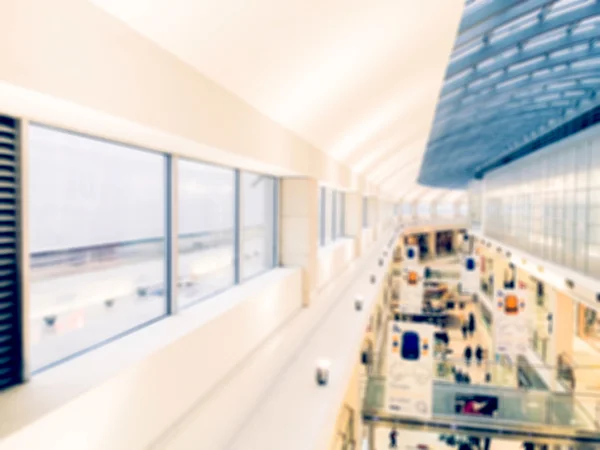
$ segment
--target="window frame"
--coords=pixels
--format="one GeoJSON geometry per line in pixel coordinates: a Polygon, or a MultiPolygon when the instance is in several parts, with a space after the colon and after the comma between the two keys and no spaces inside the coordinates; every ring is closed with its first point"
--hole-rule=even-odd
{"type": "MultiPolygon", "coordinates": [[[[31,127],[38,127],[91,140],[121,147],[125,150],[134,150],[159,156],[163,159],[163,208],[164,222],[163,226],[164,254],[163,260],[164,286],[164,313],[137,325],[110,336],[65,357],[60,358],[35,370],[31,370],[31,353],[28,347],[31,333],[30,317],[27,313],[22,316],[23,326],[21,332],[23,345],[25,372],[25,379],[87,353],[148,326],[156,322],[177,314],[182,310],[195,306],[214,297],[231,288],[250,280],[278,267],[280,263],[279,253],[280,245],[280,198],[281,178],[276,175],[240,169],[191,156],[145,146],[129,142],[123,139],[102,137],[91,132],[83,132],[69,127],[53,125],[42,121],[35,121],[20,117],[15,117],[20,125],[21,133],[26,134],[31,127]],[[182,307],[178,305],[178,289],[179,266],[177,262],[179,255],[179,175],[178,167],[179,161],[186,161],[233,172],[234,183],[233,208],[234,213],[233,228],[234,275],[232,284],[223,289],[212,292],[193,302],[182,307]],[[249,277],[242,279],[240,254],[243,243],[241,231],[243,199],[240,194],[241,186],[240,182],[242,172],[251,173],[269,178],[273,183],[272,208],[272,244],[271,266],[249,277]]],[[[25,174],[25,181],[21,183],[22,189],[27,189],[23,200],[29,203],[30,195],[28,186],[22,186],[29,183],[30,163],[29,155],[31,151],[28,139],[25,144],[19,143],[17,149],[28,157],[21,163],[20,171],[25,174]]],[[[20,265],[30,267],[30,250],[27,249],[19,255],[20,265]]],[[[23,311],[30,311],[31,298],[28,294],[23,296],[21,307],[23,311]]],[[[30,292],[31,278],[24,279],[27,284],[26,291],[30,292]]],[[[30,220],[24,233],[30,234],[31,221],[30,220]]]]}

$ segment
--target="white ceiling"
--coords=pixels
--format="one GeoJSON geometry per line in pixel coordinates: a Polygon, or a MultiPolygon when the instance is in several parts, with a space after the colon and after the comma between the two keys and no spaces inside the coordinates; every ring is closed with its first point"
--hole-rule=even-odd
{"type": "Polygon", "coordinates": [[[462,0],[90,0],[243,99],[268,116],[375,182],[382,184],[384,190],[392,194],[415,184],[444,74],[464,4],[462,0]]]}

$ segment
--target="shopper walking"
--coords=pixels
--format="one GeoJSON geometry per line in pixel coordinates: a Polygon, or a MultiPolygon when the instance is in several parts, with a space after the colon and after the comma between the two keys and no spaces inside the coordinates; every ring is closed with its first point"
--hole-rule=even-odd
{"type": "Polygon", "coordinates": [[[468,326],[466,321],[465,320],[462,324],[461,329],[464,340],[467,340],[468,336],[468,326]]]}
{"type": "Polygon", "coordinates": [[[395,448],[397,448],[397,433],[396,429],[392,429],[389,434],[389,447],[390,449],[395,448]]]}
{"type": "Polygon", "coordinates": [[[468,328],[471,339],[473,337],[476,329],[475,314],[474,316],[473,312],[470,312],[468,316],[468,328]]]}
{"type": "Polygon", "coordinates": [[[475,352],[475,356],[477,363],[478,366],[482,366],[481,365],[483,358],[483,350],[481,346],[479,345],[477,345],[475,352]]]}
{"type": "Polygon", "coordinates": [[[467,346],[465,349],[464,354],[465,362],[467,366],[470,366],[470,364],[472,356],[472,351],[471,346],[467,345],[467,346]]]}

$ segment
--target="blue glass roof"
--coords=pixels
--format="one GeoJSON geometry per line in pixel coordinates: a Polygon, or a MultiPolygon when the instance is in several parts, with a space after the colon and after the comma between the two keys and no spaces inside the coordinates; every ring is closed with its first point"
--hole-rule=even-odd
{"type": "Polygon", "coordinates": [[[468,0],[447,69],[419,178],[420,183],[431,186],[448,188],[463,187],[476,173],[513,153],[532,140],[597,105],[600,99],[597,93],[600,88],[600,0],[468,0]]]}

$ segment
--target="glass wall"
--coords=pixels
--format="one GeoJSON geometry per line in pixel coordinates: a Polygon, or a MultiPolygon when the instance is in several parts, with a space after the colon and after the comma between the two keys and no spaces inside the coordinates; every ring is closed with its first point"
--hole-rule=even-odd
{"type": "Polygon", "coordinates": [[[166,266],[166,159],[164,155],[35,125],[29,126],[29,174],[30,298],[29,316],[31,369],[35,371],[167,314],[165,282],[166,266]]]}
{"type": "Polygon", "coordinates": [[[436,216],[442,218],[452,218],[456,216],[455,205],[451,203],[450,203],[441,202],[436,204],[436,216]]]}
{"type": "Polygon", "coordinates": [[[470,222],[472,227],[478,228],[482,225],[483,205],[483,185],[481,181],[476,180],[472,180],[469,184],[467,193],[468,197],[468,210],[470,222]]]}
{"type": "Polygon", "coordinates": [[[429,219],[431,216],[431,203],[427,201],[422,201],[418,203],[417,208],[417,215],[418,219],[429,219]]]}
{"type": "Polygon", "coordinates": [[[168,273],[169,252],[178,262],[173,278],[177,285],[177,307],[186,307],[273,267],[276,262],[277,180],[269,176],[237,171],[189,160],[174,160],[166,155],[37,125],[28,127],[29,146],[28,185],[30,276],[29,338],[32,372],[38,371],[165,316],[172,311],[168,273]],[[177,214],[178,249],[169,248],[170,219],[167,210],[177,214]],[[175,178],[168,177],[171,161],[176,161],[175,178]],[[169,202],[171,186],[176,191],[177,205],[169,202]],[[177,186],[169,185],[172,179],[177,181],[177,186]]]}
{"type": "Polygon", "coordinates": [[[246,279],[268,270],[274,266],[275,254],[276,221],[275,216],[276,182],[273,177],[251,173],[243,172],[241,176],[241,184],[243,211],[241,215],[241,267],[242,271],[241,278],[246,279]]]}
{"type": "Polygon", "coordinates": [[[577,303],[577,336],[584,341],[597,352],[600,352],[600,314],[598,310],[588,307],[581,303],[577,303]]]}
{"type": "Polygon", "coordinates": [[[235,280],[235,171],[190,160],[180,160],[178,164],[178,209],[179,213],[178,226],[178,239],[179,243],[178,262],[179,277],[178,284],[178,301],[181,308],[199,301],[234,284],[235,280]]]}
{"type": "Polygon", "coordinates": [[[485,234],[548,260],[571,267],[583,273],[600,277],[600,135],[584,137],[576,136],[535,153],[490,173],[485,178],[485,234]]]}

